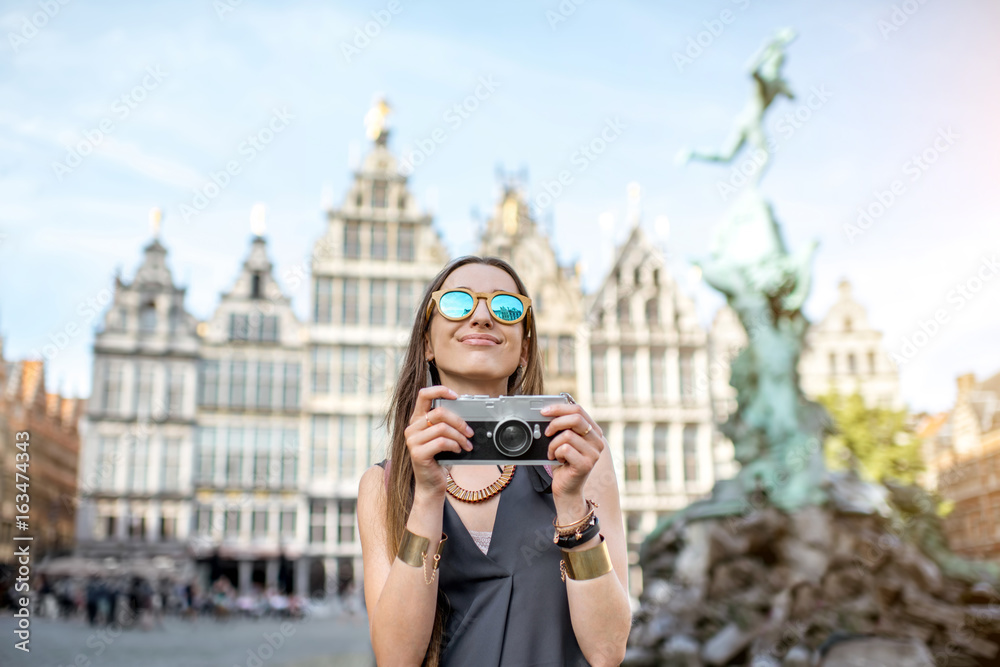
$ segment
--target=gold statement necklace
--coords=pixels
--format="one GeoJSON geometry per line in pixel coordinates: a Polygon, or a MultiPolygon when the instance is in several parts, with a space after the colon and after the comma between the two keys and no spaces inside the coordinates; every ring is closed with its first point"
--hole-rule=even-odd
{"type": "Polygon", "coordinates": [[[483,489],[472,491],[460,487],[453,479],[450,472],[447,473],[446,482],[446,490],[448,494],[460,501],[471,503],[478,503],[486,501],[504,489],[510,482],[514,474],[516,467],[515,465],[508,465],[503,467],[500,477],[494,483],[483,489]]]}

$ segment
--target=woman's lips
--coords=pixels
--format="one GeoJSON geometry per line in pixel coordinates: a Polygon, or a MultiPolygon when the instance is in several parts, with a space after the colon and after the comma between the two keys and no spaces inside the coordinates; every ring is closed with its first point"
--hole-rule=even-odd
{"type": "Polygon", "coordinates": [[[495,346],[499,344],[489,339],[477,338],[468,338],[460,341],[467,345],[486,346],[495,346]]]}

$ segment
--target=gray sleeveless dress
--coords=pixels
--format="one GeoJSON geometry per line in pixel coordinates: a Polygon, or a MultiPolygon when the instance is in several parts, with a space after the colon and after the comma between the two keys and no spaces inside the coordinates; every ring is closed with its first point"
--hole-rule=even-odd
{"type": "MultiPolygon", "coordinates": [[[[551,478],[542,466],[519,466],[511,482],[501,493],[489,547],[486,555],[482,552],[448,501],[444,503],[443,530],[449,537],[439,565],[439,590],[448,602],[441,667],[576,667],[589,666],[580,649],[572,628],[565,585],[560,576],[561,552],[552,541],[552,520],[556,515],[551,493],[551,478]]],[[[376,464],[387,470],[388,462],[384,460],[376,464]]]]}
{"type": "Polygon", "coordinates": [[[491,541],[486,555],[481,551],[448,501],[444,505],[443,530],[449,536],[439,566],[439,588],[449,602],[441,664],[445,667],[558,667],[587,665],[572,629],[565,583],[560,579],[561,552],[552,540],[555,509],[550,490],[551,479],[541,466],[518,466],[511,483],[500,494],[491,541]]]}

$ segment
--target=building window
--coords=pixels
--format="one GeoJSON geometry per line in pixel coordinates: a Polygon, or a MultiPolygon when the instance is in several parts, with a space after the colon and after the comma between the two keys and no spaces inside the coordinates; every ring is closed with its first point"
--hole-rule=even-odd
{"type": "Polygon", "coordinates": [[[361,254],[361,235],[359,222],[346,222],[344,226],[344,256],[347,258],[360,258],[361,254]]]}
{"type": "Polygon", "coordinates": [[[247,361],[232,361],[230,367],[229,405],[233,408],[240,409],[244,408],[246,403],[247,375],[247,361]]]}
{"type": "Polygon", "coordinates": [[[280,470],[274,470],[275,474],[271,475],[269,440],[271,434],[270,430],[264,429],[256,430],[256,441],[254,450],[253,469],[253,485],[258,488],[265,487],[269,485],[277,485],[280,470]]]}
{"type": "Polygon", "coordinates": [[[373,181],[372,186],[372,204],[373,208],[386,208],[388,205],[388,183],[384,180],[378,179],[373,181]]]}
{"type": "Polygon", "coordinates": [[[153,374],[153,367],[148,364],[140,364],[138,374],[136,408],[136,415],[140,418],[147,418],[151,415],[154,385],[153,374]]]}
{"type": "Polygon", "coordinates": [[[386,300],[387,284],[386,280],[380,279],[372,279],[370,283],[370,323],[373,325],[384,325],[386,322],[386,300]]]}
{"type": "Polygon", "coordinates": [[[283,407],[287,410],[297,410],[299,406],[300,363],[289,363],[284,365],[284,380],[283,407]]]}
{"type": "Polygon", "coordinates": [[[201,398],[200,402],[202,406],[210,407],[214,407],[218,404],[219,386],[219,361],[202,361],[201,369],[202,373],[201,392],[201,398]]]}
{"type": "Polygon", "coordinates": [[[399,282],[396,287],[397,305],[397,314],[396,321],[398,325],[408,326],[412,323],[414,316],[414,309],[412,284],[408,282],[399,282]]]}
{"type": "Polygon", "coordinates": [[[659,303],[658,298],[652,298],[647,301],[645,307],[645,316],[647,324],[653,326],[659,325],[659,303]]]}
{"type": "Polygon", "coordinates": [[[212,428],[203,428],[199,430],[198,467],[198,478],[201,483],[207,485],[213,483],[215,475],[215,463],[216,451],[215,447],[216,437],[216,429],[212,428]]]}
{"type": "Polygon", "coordinates": [[[259,316],[258,319],[260,323],[259,332],[260,330],[259,340],[263,342],[276,342],[278,338],[278,316],[259,316]]]}
{"type": "Polygon", "coordinates": [[[343,480],[353,479],[356,465],[356,452],[357,448],[356,439],[355,417],[351,415],[342,415],[339,419],[340,432],[337,449],[338,461],[338,479],[343,480]]]}
{"type": "Polygon", "coordinates": [[[144,539],[146,531],[145,528],[146,523],[144,516],[131,515],[129,523],[129,537],[130,539],[139,541],[144,539]]]}
{"type": "Polygon", "coordinates": [[[211,535],[213,531],[212,524],[212,508],[204,506],[199,506],[196,513],[196,532],[200,535],[211,535]]]}
{"type": "Polygon", "coordinates": [[[162,491],[171,492],[179,490],[180,484],[180,468],[181,438],[167,438],[163,444],[160,487],[162,491]]]}
{"type": "Polygon", "coordinates": [[[666,386],[666,352],[664,348],[652,348],[650,351],[650,370],[651,394],[654,400],[661,399],[665,396],[666,386]]]}
{"type": "Polygon", "coordinates": [[[314,282],[314,310],[313,315],[315,323],[330,323],[332,316],[332,302],[333,294],[331,278],[316,278],[314,282]]]}
{"type": "Polygon", "coordinates": [[[116,363],[110,363],[106,366],[107,370],[107,375],[104,386],[103,403],[104,410],[111,414],[118,414],[121,410],[121,393],[123,377],[123,369],[121,365],[116,363]]]}
{"type": "Polygon", "coordinates": [[[254,272],[251,277],[251,292],[250,297],[253,299],[259,299],[263,297],[262,282],[263,284],[263,275],[259,272],[254,272]]]}
{"type": "Polygon", "coordinates": [[[387,228],[385,224],[373,223],[371,227],[371,259],[382,260],[386,259],[388,255],[387,242],[387,228]]]}
{"type": "Polygon", "coordinates": [[[606,357],[606,350],[603,348],[597,348],[592,351],[591,363],[592,389],[595,398],[602,399],[606,398],[607,390],[606,357]]]}
{"type": "Polygon", "coordinates": [[[874,375],[876,372],[876,358],[874,352],[867,352],[867,358],[869,373],[874,375]]]}
{"type": "Polygon", "coordinates": [[[163,540],[171,540],[176,539],[176,529],[177,521],[176,517],[161,516],[160,523],[160,538],[163,540]]]}
{"type": "Polygon", "coordinates": [[[225,455],[226,468],[225,469],[225,482],[226,486],[240,486],[242,481],[243,454],[242,449],[242,433],[240,429],[235,428],[228,431],[228,445],[225,455]]]}
{"type": "Polygon", "coordinates": [[[140,315],[139,319],[140,329],[141,333],[150,333],[156,331],[157,321],[156,305],[154,301],[148,300],[140,309],[140,315]]]}
{"type": "Polygon", "coordinates": [[[329,444],[330,418],[326,416],[313,416],[312,423],[311,456],[311,472],[314,478],[322,478],[327,476],[328,472],[329,444]]]}
{"type": "Polygon", "coordinates": [[[311,380],[312,392],[318,394],[328,394],[331,390],[330,382],[331,366],[331,348],[327,347],[315,347],[312,351],[312,376],[311,380]]]}
{"type": "Polygon", "coordinates": [[[296,509],[283,509],[280,514],[279,519],[279,533],[282,538],[294,538],[296,531],[296,509]]]}
{"type": "Polygon", "coordinates": [[[837,373],[836,357],[834,353],[829,353],[829,372],[832,376],[837,373]]]}
{"type": "Polygon", "coordinates": [[[540,335],[538,338],[538,349],[543,371],[548,372],[550,369],[549,339],[549,335],[540,335]]]}
{"type": "Polygon", "coordinates": [[[340,389],[340,394],[353,394],[358,392],[359,386],[359,376],[360,372],[359,361],[359,347],[355,346],[343,346],[341,350],[340,389]]]}
{"type": "Polygon", "coordinates": [[[695,393],[694,389],[694,352],[690,349],[685,348],[680,350],[679,359],[679,370],[680,394],[682,402],[686,403],[693,401],[695,393]]]}
{"type": "Polygon", "coordinates": [[[684,476],[686,482],[693,482],[697,481],[699,477],[698,454],[697,440],[698,430],[698,426],[693,424],[688,424],[684,426],[683,433],[684,476]]]}
{"type": "Polygon", "coordinates": [[[239,537],[240,531],[240,509],[226,509],[224,516],[224,535],[228,538],[235,538],[239,537]]]}
{"type": "Polygon", "coordinates": [[[131,490],[137,492],[145,492],[147,489],[147,480],[149,468],[148,463],[148,440],[141,437],[134,440],[131,447],[131,466],[129,478],[131,490]]]}
{"type": "Polygon", "coordinates": [[[619,325],[626,325],[631,323],[629,301],[627,297],[623,297],[618,301],[617,308],[617,317],[619,325]]]}
{"type": "Polygon", "coordinates": [[[571,375],[575,374],[575,339],[571,336],[559,336],[558,341],[558,375],[571,375]]]}
{"type": "Polygon", "coordinates": [[[274,363],[266,362],[260,362],[257,369],[256,392],[256,407],[261,410],[270,410],[272,406],[274,363]]]}
{"type": "Polygon", "coordinates": [[[309,541],[312,543],[322,543],[326,541],[326,518],[327,514],[325,502],[314,502],[311,504],[310,519],[310,526],[309,541]]]}
{"type": "Polygon", "coordinates": [[[285,430],[284,443],[282,450],[282,463],[281,476],[283,486],[292,487],[297,485],[297,470],[298,434],[296,430],[285,430]]]}
{"type": "Polygon", "coordinates": [[[371,395],[380,394],[385,391],[387,380],[387,367],[388,365],[387,352],[384,348],[373,348],[369,348],[369,366],[367,375],[368,381],[367,392],[371,395]]]}
{"type": "Polygon", "coordinates": [[[624,446],[623,454],[624,460],[624,478],[626,482],[640,480],[640,462],[638,444],[639,427],[638,424],[630,423],[625,425],[623,442],[624,446]]]}
{"type": "Polygon", "coordinates": [[[359,305],[358,301],[359,291],[359,282],[357,279],[347,278],[343,280],[343,296],[342,305],[341,322],[345,324],[357,324],[359,321],[359,305]]]}
{"type": "Polygon", "coordinates": [[[636,351],[633,349],[623,349],[621,357],[622,373],[622,395],[625,400],[634,400],[637,395],[636,351]]]}
{"type": "Polygon", "coordinates": [[[253,538],[258,539],[263,539],[267,537],[268,527],[268,511],[265,509],[256,509],[252,511],[251,522],[251,529],[253,538]]]}
{"type": "Polygon", "coordinates": [[[851,318],[847,317],[849,318],[845,318],[844,323],[844,331],[847,332],[852,332],[853,328],[853,324],[851,318]]]}
{"type": "Polygon", "coordinates": [[[852,375],[857,374],[856,359],[854,353],[848,353],[847,357],[847,361],[848,373],[852,375]]]}
{"type": "Polygon", "coordinates": [[[167,379],[166,394],[167,398],[166,405],[167,415],[175,417],[180,417],[183,412],[184,388],[184,383],[185,377],[182,369],[174,368],[167,365],[166,370],[167,379]]]}
{"type": "Polygon", "coordinates": [[[665,482],[669,481],[669,460],[668,437],[668,425],[664,424],[655,424],[653,435],[654,461],[654,481],[659,482],[665,482]]]}
{"type": "Polygon", "coordinates": [[[397,235],[397,259],[400,261],[413,261],[415,257],[415,228],[411,225],[399,225],[397,235]]]}
{"type": "Polygon", "coordinates": [[[183,312],[181,308],[173,307],[171,309],[168,317],[169,331],[172,334],[176,333],[180,330],[183,323],[183,312]]]}
{"type": "Polygon", "coordinates": [[[337,542],[340,544],[352,544],[355,540],[355,501],[351,500],[342,500],[338,502],[338,529],[337,542]]]}
{"type": "Polygon", "coordinates": [[[245,341],[249,340],[249,318],[248,314],[230,313],[230,341],[245,341]]]}
{"type": "Polygon", "coordinates": [[[94,486],[98,489],[109,490],[114,489],[117,472],[117,463],[120,457],[117,440],[111,437],[102,436],[97,439],[98,447],[95,464],[96,481],[94,486]]]}

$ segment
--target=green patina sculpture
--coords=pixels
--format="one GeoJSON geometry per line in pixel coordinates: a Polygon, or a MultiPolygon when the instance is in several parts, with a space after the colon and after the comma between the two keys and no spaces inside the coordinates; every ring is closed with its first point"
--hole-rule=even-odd
{"type": "Polygon", "coordinates": [[[738,407],[721,429],[734,445],[734,456],[742,467],[734,479],[717,481],[710,499],[699,501],[663,521],[644,543],[643,560],[648,556],[646,548],[676,522],[746,514],[766,504],[791,512],[804,507],[830,502],[841,511],[885,515],[900,535],[918,546],[946,575],[968,582],[1000,582],[1000,564],[978,563],[959,557],[949,549],[933,498],[919,487],[865,483],[854,475],[830,473],[824,465],[823,442],[832,430],[830,416],[822,406],[803,397],[797,369],[808,323],[802,311],[811,283],[810,263],[816,248],[815,242],[789,254],[769,203],[761,195],[756,187],[771,154],[764,130],[764,114],[778,94],[794,97],[781,75],[785,47],[796,36],[792,29],[779,31],[752,61],[751,74],[755,82],[754,95],[739,117],[735,131],[723,153],[716,154],[682,151],[683,160],[698,159],[714,162],[731,162],[748,143],[764,155],[755,179],[733,203],[715,235],[708,259],[698,263],[706,282],[723,293],[747,332],[748,344],[732,362],[730,384],[736,389],[738,407]]]}
{"type": "Polygon", "coordinates": [[[801,311],[810,287],[810,264],[817,244],[813,243],[792,255],[788,252],[772,210],[757,190],[757,182],[770,159],[770,144],[764,130],[764,115],[779,93],[794,98],[781,72],[785,57],[784,50],[797,34],[791,29],[780,30],[751,61],[750,72],[755,83],[751,100],[738,117],[735,130],[722,153],[712,154],[689,151],[681,153],[685,160],[698,159],[716,162],[731,162],[747,144],[758,153],[756,179],[733,203],[714,239],[709,258],[699,264],[706,282],[724,294],[748,333],[748,345],[733,361],[730,382],[737,391],[738,408],[721,429],[734,444],[735,459],[743,466],[735,479],[716,484],[712,499],[691,505],[683,514],[688,518],[723,516],[743,511],[750,494],[765,494],[768,502],[788,510],[826,501],[822,445],[830,421],[823,408],[802,396],[797,368],[808,323],[801,311]]]}

